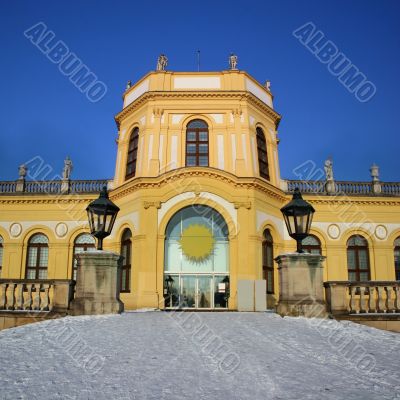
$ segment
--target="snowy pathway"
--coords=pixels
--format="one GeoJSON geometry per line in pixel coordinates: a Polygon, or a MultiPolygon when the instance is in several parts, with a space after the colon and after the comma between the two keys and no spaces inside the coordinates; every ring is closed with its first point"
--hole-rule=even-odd
{"type": "Polygon", "coordinates": [[[377,330],[346,322],[342,323],[329,320],[308,320],[301,318],[281,318],[273,313],[189,313],[144,312],[110,316],[88,317],[71,317],[0,331],[0,399],[108,399],[158,399],[205,399],[233,400],[258,399],[400,399],[400,335],[377,330]]]}

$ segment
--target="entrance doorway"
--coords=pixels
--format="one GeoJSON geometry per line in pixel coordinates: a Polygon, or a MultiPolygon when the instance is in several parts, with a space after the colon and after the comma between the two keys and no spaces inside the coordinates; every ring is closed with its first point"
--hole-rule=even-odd
{"type": "Polygon", "coordinates": [[[164,267],[164,295],[166,308],[201,309],[223,309],[228,307],[229,289],[229,245],[227,224],[221,214],[210,207],[202,205],[193,205],[182,209],[175,214],[168,223],[166,231],[164,267]]]}
{"type": "Polygon", "coordinates": [[[183,274],[179,275],[167,275],[165,279],[164,294],[166,308],[197,309],[223,309],[228,307],[229,289],[229,277],[226,275],[202,275],[183,274]]]}

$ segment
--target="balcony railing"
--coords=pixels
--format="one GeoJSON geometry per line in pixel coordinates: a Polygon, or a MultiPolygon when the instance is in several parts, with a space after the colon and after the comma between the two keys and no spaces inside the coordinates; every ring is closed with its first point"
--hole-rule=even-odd
{"type": "Polygon", "coordinates": [[[286,180],[287,190],[288,193],[293,193],[296,188],[299,188],[300,192],[307,194],[333,195],[340,196],[346,195],[353,196],[400,196],[400,182],[369,182],[335,181],[334,186],[335,190],[328,193],[326,189],[326,181],[317,181],[295,180],[286,180]]]}
{"type": "Polygon", "coordinates": [[[68,308],[73,296],[74,281],[70,280],[32,280],[10,279],[0,279],[0,311],[24,311],[47,312],[51,311],[58,312],[65,312],[68,308]]]}
{"type": "Polygon", "coordinates": [[[91,193],[97,193],[101,191],[104,186],[110,187],[111,180],[102,179],[100,180],[76,180],[64,181],[60,180],[44,181],[4,181],[0,182],[0,195],[17,194],[68,194],[91,193]]]}
{"type": "Polygon", "coordinates": [[[400,313],[400,281],[370,281],[360,282],[338,281],[330,281],[324,283],[326,294],[326,298],[328,310],[333,315],[370,315],[385,314],[387,315],[400,313]]]}

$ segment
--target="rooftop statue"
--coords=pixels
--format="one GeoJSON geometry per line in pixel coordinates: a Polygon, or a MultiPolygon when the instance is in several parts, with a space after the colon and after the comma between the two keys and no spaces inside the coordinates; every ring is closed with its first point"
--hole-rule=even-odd
{"type": "Polygon", "coordinates": [[[25,164],[23,164],[19,166],[19,170],[18,171],[19,175],[19,179],[24,179],[26,177],[27,173],[27,168],[25,164]]]}
{"type": "Polygon", "coordinates": [[[64,166],[62,176],[63,180],[69,180],[70,178],[73,167],[73,165],[71,159],[67,156],[65,160],[64,161],[64,166]]]}
{"type": "Polygon", "coordinates": [[[238,56],[234,54],[232,52],[229,58],[229,62],[230,70],[237,70],[237,66],[238,56]]]}
{"type": "Polygon", "coordinates": [[[329,157],[325,162],[324,167],[326,178],[327,181],[333,181],[333,163],[331,159],[329,157]]]}
{"type": "Polygon", "coordinates": [[[165,71],[168,64],[168,59],[166,55],[162,54],[158,57],[158,58],[156,70],[159,71],[165,71]]]}

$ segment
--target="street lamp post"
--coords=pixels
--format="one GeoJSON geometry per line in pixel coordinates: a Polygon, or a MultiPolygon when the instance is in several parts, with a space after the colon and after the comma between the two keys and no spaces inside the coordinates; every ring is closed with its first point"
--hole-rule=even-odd
{"type": "Polygon", "coordinates": [[[103,250],[103,239],[110,235],[116,219],[116,217],[120,209],[113,202],[109,200],[106,186],[104,186],[98,198],[89,204],[86,209],[88,216],[89,223],[91,234],[98,239],[98,250],[103,250]]]}
{"type": "Polygon", "coordinates": [[[308,236],[315,210],[312,206],[302,198],[300,190],[296,188],[291,201],[281,209],[289,235],[297,241],[297,252],[281,254],[274,260],[278,263],[279,279],[279,299],[277,307],[277,312],[282,316],[295,316],[316,317],[323,318],[327,315],[323,289],[323,268],[321,263],[326,258],[318,254],[312,254],[304,253],[302,249],[302,240],[308,236]]]}
{"type": "Polygon", "coordinates": [[[88,252],[82,252],[75,255],[77,262],[77,278],[75,295],[70,307],[70,313],[73,315],[87,315],[117,313],[122,313],[124,306],[119,297],[120,290],[118,276],[121,265],[122,258],[120,254],[110,251],[103,251],[103,239],[110,235],[119,210],[117,206],[109,200],[106,186],[104,186],[98,198],[90,203],[86,209],[88,216],[91,234],[98,239],[98,251],[88,252]]]}
{"type": "Polygon", "coordinates": [[[307,202],[303,199],[299,189],[297,187],[294,192],[292,200],[288,204],[281,208],[281,209],[289,235],[297,241],[297,253],[303,253],[302,246],[302,240],[308,236],[309,234],[313,216],[315,209],[307,202]]]}

